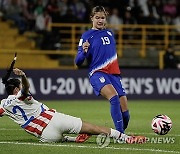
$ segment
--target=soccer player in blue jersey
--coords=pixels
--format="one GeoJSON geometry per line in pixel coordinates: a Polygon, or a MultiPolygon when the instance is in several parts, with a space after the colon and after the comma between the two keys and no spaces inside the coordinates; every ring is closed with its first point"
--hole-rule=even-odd
{"type": "Polygon", "coordinates": [[[106,11],[103,6],[97,6],[93,8],[90,18],[92,22],[92,28],[89,30],[83,33],[79,43],[77,55],[75,61],[76,65],[79,66],[83,63],[85,59],[87,59],[89,70],[89,76],[90,82],[93,88],[96,95],[101,95],[110,101],[110,110],[113,121],[115,126],[117,130],[123,133],[126,128],[127,128],[130,117],[127,104],[127,99],[125,91],[122,85],[121,80],[120,71],[117,58],[116,45],[113,32],[106,28],[106,21],[108,13],[106,11]]]}

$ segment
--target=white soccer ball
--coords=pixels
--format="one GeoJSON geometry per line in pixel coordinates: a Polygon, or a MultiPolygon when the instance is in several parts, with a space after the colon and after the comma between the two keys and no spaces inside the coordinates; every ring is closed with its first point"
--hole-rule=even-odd
{"type": "Polygon", "coordinates": [[[157,134],[160,135],[164,135],[166,134],[171,130],[172,126],[172,121],[167,115],[161,114],[162,115],[158,115],[153,118],[151,126],[153,131],[157,134]]]}

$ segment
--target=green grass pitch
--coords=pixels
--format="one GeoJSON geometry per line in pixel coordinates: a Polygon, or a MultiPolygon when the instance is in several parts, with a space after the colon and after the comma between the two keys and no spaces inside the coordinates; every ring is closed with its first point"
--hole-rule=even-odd
{"type": "MultiPolygon", "coordinates": [[[[136,101],[130,100],[128,105],[130,110],[131,118],[128,128],[126,131],[127,134],[142,135],[140,134],[147,136],[149,140],[147,144],[122,144],[114,143],[112,139],[109,146],[105,148],[100,148],[96,143],[96,136],[91,137],[89,140],[84,143],[52,143],[54,144],[46,143],[40,143],[37,138],[27,133],[11,120],[6,117],[0,118],[0,154],[17,154],[21,153],[26,154],[55,154],[60,153],[64,154],[69,153],[67,154],[94,153],[98,153],[108,154],[112,153],[145,154],[156,154],[173,153],[180,154],[180,101],[156,101],[152,100],[146,101],[136,101]],[[151,129],[151,121],[153,117],[158,114],[166,114],[172,119],[173,123],[172,129],[167,135],[161,136],[155,134],[151,129]]],[[[83,120],[99,125],[110,127],[114,127],[111,119],[109,109],[109,105],[108,101],[104,100],[105,101],[100,100],[96,101],[94,100],[90,101],[64,101],[45,101],[43,102],[51,108],[55,108],[57,111],[82,118],[83,120]]]]}

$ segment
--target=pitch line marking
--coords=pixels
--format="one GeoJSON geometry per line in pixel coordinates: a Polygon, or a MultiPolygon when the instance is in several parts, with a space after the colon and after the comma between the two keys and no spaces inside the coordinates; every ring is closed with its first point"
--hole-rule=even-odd
{"type": "MultiPolygon", "coordinates": [[[[67,145],[59,144],[55,144],[39,143],[30,143],[26,142],[28,143],[22,142],[0,142],[0,144],[9,144],[22,145],[26,145],[39,146],[43,146],[58,147],[64,147],[79,148],[85,148],[96,149],[100,149],[100,147],[96,146],[98,147],[93,146],[77,145],[78,146],[72,145],[67,145]]],[[[110,147],[105,147],[106,149],[119,150],[135,151],[143,151],[158,152],[169,153],[173,153],[180,154],[180,152],[178,151],[170,151],[166,150],[154,149],[146,149],[130,148],[126,148],[110,147]]]]}
{"type": "Polygon", "coordinates": [[[20,130],[19,131],[24,129],[15,129],[11,128],[13,129],[9,128],[8,129],[6,128],[0,128],[0,130],[4,130],[7,131],[5,130],[10,131],[20,130]]]}

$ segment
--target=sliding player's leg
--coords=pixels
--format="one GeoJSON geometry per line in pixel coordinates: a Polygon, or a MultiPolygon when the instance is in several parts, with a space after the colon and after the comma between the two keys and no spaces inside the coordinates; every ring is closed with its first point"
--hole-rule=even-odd
{"type": "Polygon", "coordinates": [[[80,133],[87,133],[85,134],[95,135],[104,134],[110,137],[120,141],[125,141],[125,143],[130,143],[128,144],[137,143],[142,143],[146,142],[146,137],[142,136],[129,136],[114,129],[101,126],[99,126],[86,122],[83,121],[82,123],[82,127],[80,133]]]}
{"type": "Polygon", "coordinates": [[[65,141],[69,141],[82,142],[86,141],[91,135],[98,135],[102,133],[108,135],[110,135],[108,136],[114,138],[117,140],[123,140],[127,143],[137,143],[139,142],[139,138],[142,142],[145,142],[145,137],[142,136],[138,137],[134,137],[128,136],[116,130],[104,127],[99,126],[86,122],[83,121],[79,118],[56,112],[52,119],[45,129],[43,131],[40,140],[43,142],[55,142],[64,141],[64,138],[65,138],[65,141]],[[70,134],[87,134],[81,138],[79,136],[70,138],[65,136],[63,137],[65,133],[70,134]]]}
{"type": "Polygon", "coordinates": [[[128,137],[127,135],[123,134],[116,130],[101,126],[98,126],[84,121],[83,120],[82,125],[80,132],[79,131],[80,135],[76,138],[77,137],[72,137],[66,136],[64,137],[68,140],[66,141],[70,141],[83,142],[86,140],[92,135],[96,135],[103,134],[116,139],[121,139],[125,141],[128,137]]]}

